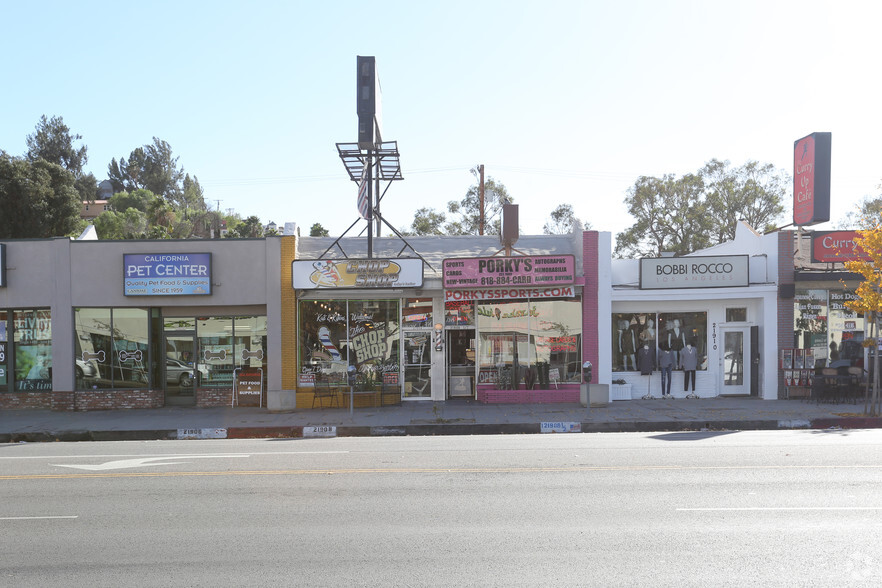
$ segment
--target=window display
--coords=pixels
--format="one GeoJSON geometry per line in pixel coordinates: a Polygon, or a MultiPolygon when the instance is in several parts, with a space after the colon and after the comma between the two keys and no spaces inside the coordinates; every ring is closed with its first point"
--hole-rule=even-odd
{"type": "Polygon", "coordinates": [[[41,310],[13,310],[13,339],[15,363],[14,387],[16,391],[51,391],[52,387],[51,312],[47,309],[41,310]]]}
{"type": "Polygon", "coordinates": [[[697,352],[697,358],[689,357],[689,364],[697,363],[697,370],[707,370],[707,314],[702,312],[655,313],[638,312],[612,314],[612,355],[614,372],[637,371],[637,350],[647,346],[655,355],[660,350],[672,351],[673,355],[674,369],[682,369],[683,361],[683,350],[691,344],[697,352]]]}
{"type": "Polygon", "coordinates": [[[149,382],[148,364],[149,319],[147,309],[74,308],[75,347],[75,390],[140,388],[149,382]]]}

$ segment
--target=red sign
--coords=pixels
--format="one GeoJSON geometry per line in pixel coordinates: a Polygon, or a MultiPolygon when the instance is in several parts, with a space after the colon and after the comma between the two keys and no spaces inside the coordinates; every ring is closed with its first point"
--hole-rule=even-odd
{"type": "Polygon", "coordinates": [[[793,224],[803,226],[829,221],[830,213],[830,173],[831,133],[814,133],[794,142],[794,163],[793,224]]]}
{"type": "Polygon", "coordinates": [[[812,261],[826,263],[841,262],[857,260],[870,260],[869,256],[858,246],[855,240],[857,231],[820,231],[812,234],[812,261]]]}

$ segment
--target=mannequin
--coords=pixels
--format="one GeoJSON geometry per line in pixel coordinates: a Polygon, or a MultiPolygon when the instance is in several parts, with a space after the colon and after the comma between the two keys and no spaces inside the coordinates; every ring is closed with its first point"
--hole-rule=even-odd
{"type": "Polygon", "coordinates": [[[681,328],[680,319],[672,319],[673,327],[667,332],[667,346],[674,354],[674,365],[680,366],[680,352],[685,346],[685,331],[681,328]]]}
{"type": "MultiPolygon", "coordinates": [[[[642,375],[650,375],[653,373],[655,365],[655,357],[648,344],[644,344],[637,352],[637,367],[642,375]]],[[[651,391],[648,388],[647,395],[642,398],[646,399],[652,399],[651,391]]],[[[651,386],[651,377],[648,380],[648,386],[651,386]]]]}
{"type": "Polygon", "coordinates": [[[639,337],[642,344],[650,343],[650,344],[654,342],[656,335],[654,325],[654,321],[651,319],[647,319],[646,324],[644,328],[641,332],[639,337]]]}
{"type": "Polygon", "coordinates": [[[627,320],[619,320],[618,325],[617,339],[618,349],[621,356],[624,370],[629,371],[629,359],[630,361],[631,369],[637,369],[637,365],[635,357],[636,345],[634,331],[629,328],[629,324],[627,320]]]}
{"type": "Polygon", "coordinates": [[[665,399],[673,398],[671,394],[671,388],[672,370],[674,366],[674,355],[672,351],[664,346],[660,346],[659,357],[658,363],[661,376],[661,382],[662,398],[665,399]]]}
{"type": "Polygon", "coordinates": [[[680,363],[680,368],[684,370],[684,392],[689,391],[689,385],[690,379],[693,395],[695,391],[696,371],[698,363],[698,356],[697,349],[693,346],[690,340],[681,354],[680,363]]]}

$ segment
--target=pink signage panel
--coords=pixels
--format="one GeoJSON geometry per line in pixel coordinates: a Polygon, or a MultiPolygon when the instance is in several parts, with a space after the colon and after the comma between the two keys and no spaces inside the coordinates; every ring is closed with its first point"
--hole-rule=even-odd
{"type": "Polygon", "coordinates": [[[443,276],[443,287],[447,289],[458,288],[477,288],[491,286],[553,286],[575,284],[575,263],[573,255],[550,255],[544,256],[493,257],[445,259],[442,268],[443,276]]]}

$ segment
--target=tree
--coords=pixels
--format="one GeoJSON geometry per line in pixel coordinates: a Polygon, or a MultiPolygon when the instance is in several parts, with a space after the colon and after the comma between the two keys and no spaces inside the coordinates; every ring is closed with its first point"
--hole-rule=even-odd
{"type": "Polygon", "coordinates": [[[628,191],[625,202],[636,223],[617,236],[616,254],[627,257],[650,257],[669,252],[681,255],[734,239],[737,220],[743,220],[755,228],[767,231],[783,212],[783,199],[790,182],[786,173],[777,171],[770,165],[762,165],[750,161],[740,168],[730,169],[729,163],[711,159],[697,174],[687,174],[679,178],[671,174],[658,178],[641,176],[628,191]]]}
{"type": "Polygon", "coordinates": [[[716,221],[711,239],[712,243],[720,243],[734,239],[737,221],[742,220],[746,222],[752,227],[763,232],[773,229],[784,211],[784,198],[790,187],[790,176],[785,172],[776,170],[771,164],[762,165],[755,161],[749,161],[739,168],[730,169],[730,162],[713,159],[700,170],[699,174],[704,182],[706,193],[706,203],[708,212],[716,221]]]}
{"type": "Polygon", "coordinates": [[[94,201],[97,197],[98,190],[97,186],[98,182],[93,174],[84,172],[84,167],[88,160],[86,145],[79,147],[74,146],[74,142],[83,139],[80,134],[71,134],[69,127],[65,124],[62,117],[54,116],[50,119],[43,115],[35,128],[35,132],[26,137],[27,149],[26,158],[32,162],[41,159],[59,165],[73,174],[76,188],[82,201],[94,201]]]}
{"type": "Polygon", "coordinates": [[[848,212],[843,220],[839,225],[839,229],[852,229],[867,230],[872,229],[882,222],[882,196],[876,197],[864,197],[854,211],[848,212]]]}
{"type": "Polygon", "coordinates": [[[423,236],[427,235],[445,235],[443,227],[447,217],[444,213],[428,207],[419,208],[415,213],[411,228],[406,234],[411,235],[423,236]]]}
{"type": "Polygon", "coordinates": [[[328,230],[323,227],[320,223],[314,223],[310,229],[309,236],[314,237],[325,237],[329,236],[328,230]]]}
{"type": "Polygon", "coordinates": [[[26,140],[28,148],[26,157],[32,162],[42,158],[47,161],[61,166],[73,174],[76,179],[83,175],[83,167],[88,162],[87,146],[75,147],[72,142],[83,139],[80,134],[71,135],[69,127],[64,122],[62,117],[54,116],[49,119],[43,114],[35,129],[35,133],[27,136],[26,140]]]}
{"type": "MultiPolygon", "coordinates": [[[[448,213],[455,215],[460,215],[458,219],[452,220],[445,225],[445,233],[452,235],[479,235],[480,221],[480,199],[479,188],[477,184],[470,187],[462,200],[448,202],[448,213]]],[[[501,230],[501,218],[503,205],[514,201],[503,184],[496,181],[491,177],[487,177],[484,186],[484,219],[483,234],[499,234],[501,230]]]]}
{"type": "Polygon", "coordinates": [[[864,313],[868,320],[870,336],[866,338],[863,344],[871,348],[871,358],[874,362],[872,389],[872,397],[868,388],[865,397],[864,413],[871,416],[882,415],[882,394],[880,394],[880,355],[878,351],[880,332],[880,321],[882,321],[882,224],[876,224],[872,229],[857,232],[855,240],[856,246],[866,254],[869,259],[846,261],[845,266],[848,271],[860,274],[864,278],[855,291],[855,300],[845,302],[846,307],[855,312],[864,313]]]}
{"type": "Polygon", "coordinates": [[[153,143],[133,150],[128,159],[120,158],[119,163],[114,157],[108,167],[108,178],[114,185],[114,191],[131,191],[141,188],[146,189],[162,197],[168,202],[182,209],[186,209],[186,202],[183,197],[184,191],[182,184],[185,177],[183,168],[178,169],[178,157],[173,157],[171,146],[166,142],[153,136],[153,143]]]}
{"type": "Polygon", "coordinates": [[[241,222],[240,222],[229,230],[227,237],[230,238],[256,238],[264,236],[264,230],[260,220],[257,216],[250,216],[241,222]]]}
{"type": "Polygon", "coordinates": [[[73,235],[80,227],[79,216],[81,205],[80,197],[76,190],[73,174],[59,165],[40,159],[33,161],[12,157],[4,153],[0,157],[0,238],[44,238],[73,235]]]}
{"type": "Polygon", "coordinates": [[[568,204],[561,204],[551,212],[550,219],[543,227],[544,234],[568,234],[575,230],[586,230],[590,228],[590,223],[585,223],[576,217],[572,205],[568,204]]]}
{"type": "Polygon", "coordinates": [[[134,208],[142,212],[148,212],[152,204],[157,200],[157,196],[150,191],[145,189],[135,189],[131,193],[125,191],[114,194],[107,203],[111,210],[118,212],[124,212],[130,208],[134,208]]]}
{"type": "Polygon", "coordinates": [[[106,211],[94,219],[93,223],[99,239],[147,239],[151,229],[148,214],[136,208],[129,208],[120,212],[113,210],[106,211]]]}

